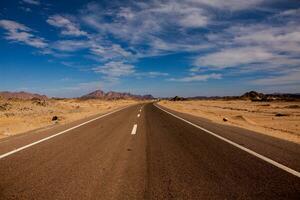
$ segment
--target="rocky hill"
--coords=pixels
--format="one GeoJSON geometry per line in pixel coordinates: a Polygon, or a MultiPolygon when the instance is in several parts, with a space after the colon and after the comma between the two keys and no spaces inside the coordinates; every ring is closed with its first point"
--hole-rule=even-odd
{"type": "Polygon", "coordinates": [[[95,90],[97,91],[92,92],[81,97],[79,98],[86,99],[100,99],[105,97],[105,93],[104,92],[100,90],[95,90]]]}
{"type": "Polygon", "coordinates": [[[101,99],[105,100],[128,99],[147,100],[153,99],[155,98],[151,95],[136,95],[129,93],[124,93],[111,91],[106,93],[104,91],[100,90],[96,90],[96,91],[90,93],[86,95],[81,96],[80,99],[101,99]]]}
{"type": "Polygon", "coordinates": [[[14,92],[2,91],[4,92],[0,92],[0,98],[7,99],[18,99],[27,100],[36,99],[45,100],[49,98],[45,95],[36,94],[22,91],[20,92],[14,92]]]}
{"type": "Polygon", "coordinates": [[[259,101],[265,99],[266,99],[266,95],[262,93],[259,93],[255,91],[249,91],[251,92],[247,92],[240,96],[240,99],[246,100],[259,101]]]}

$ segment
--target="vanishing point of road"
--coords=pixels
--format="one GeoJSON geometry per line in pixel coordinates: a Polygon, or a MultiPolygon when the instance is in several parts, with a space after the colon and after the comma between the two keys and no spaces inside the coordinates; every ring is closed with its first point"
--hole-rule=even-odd
{"type": "Polygon", "coordinates": [[[33,133],[24,134],[0,140],[0,199],[92,199],[300,199],[300,145],[263,135],[244,129],[217,124],[205,119],[199,118],[169,110],[152,103],[129,106],[107,114],[44,130],[33,133]]]}

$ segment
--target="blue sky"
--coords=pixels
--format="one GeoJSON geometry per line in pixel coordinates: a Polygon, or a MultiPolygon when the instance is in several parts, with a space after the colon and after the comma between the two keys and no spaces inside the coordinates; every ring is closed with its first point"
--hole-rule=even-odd
{"type": "Polygon", "coordinates": [[[276,92],[300,93],[300,1],[296,0],[179,0],[120,1],[85,1],[81,0],[67,1],[25,0],[0,0],[0,90],[39,92],[50,96],[75,97],[97,89],[129,92],[139,94],[152,94],[157,97],[174,96],[174,95],[187,96],[238,95],[251,89],[269,93],[276,92]]]}

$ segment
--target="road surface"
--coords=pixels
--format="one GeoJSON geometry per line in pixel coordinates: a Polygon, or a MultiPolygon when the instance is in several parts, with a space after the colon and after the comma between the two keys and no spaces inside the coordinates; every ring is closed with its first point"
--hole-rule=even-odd
{"type": "Polygon", "coordinates": [[[0,140],[0,199],[171,199],[299,199],[300,195],[300,149],[299,145],[251,132],[240,128],[219,125],[206,120],[168,110],[162,110],[151,103],[131,106],[87,122],[81,121],[32,134],[27,134],[0,140]],[[211,135],[205,129],[223,138],[211,135]],[[204,130],[199,129],[194,125],[200,125],[204,130]]]}

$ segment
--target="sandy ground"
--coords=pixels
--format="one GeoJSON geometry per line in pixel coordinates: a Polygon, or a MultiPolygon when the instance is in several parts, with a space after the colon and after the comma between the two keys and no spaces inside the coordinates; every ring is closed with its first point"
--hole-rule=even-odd
{"type": "Polygon", "coordinates": [[[33,100],[8,100],[0,99],[0,138],[18,134],[29,131],[58,124],[63,124],[67,123],[90,116],[106,112],[128,105],[136,103],[136,101],[130,100],[100,101],[102,100],[78,100],[74,99],[60,100],[53,100],[53,99],[45,101],[33,100]],[[58,120],[54,121],[52,120],[53,116],[57,116],[58,120]]]}
{"type": "Polygon", "coordinates": [[[195,100],[191,101],[161,101],[159,104],[171,109],[181,112],[190,114],[201,117],[206,118],[218,123],[232,125],[241,127],[282,139],[294,142],[300,144],[300,102],[261,102],[241,101],[237,100],[235,101],[213,100],[195,100]],[[222,121],[224,117],[229,121],[222,121]],[[279,116],[283,114],[285,116],[279,116]]]}

